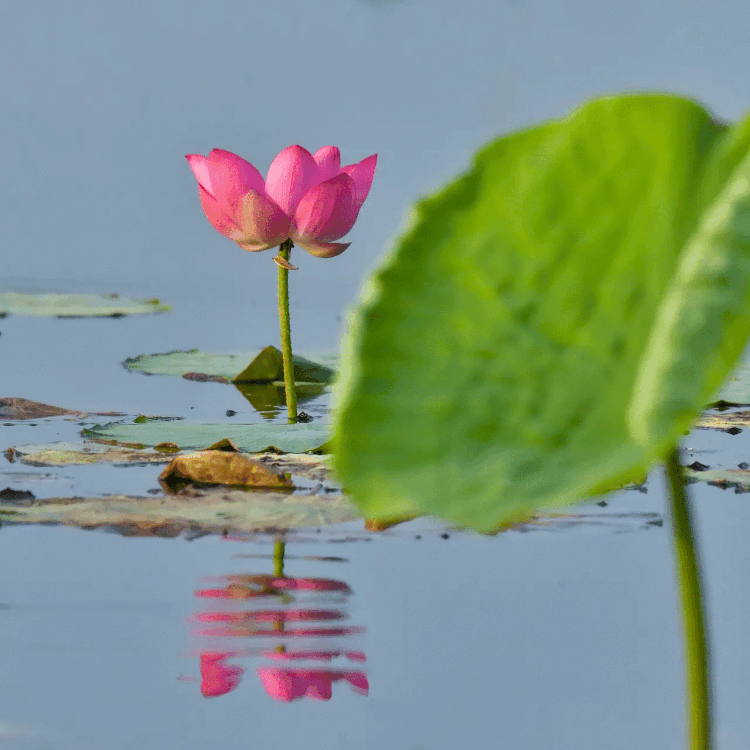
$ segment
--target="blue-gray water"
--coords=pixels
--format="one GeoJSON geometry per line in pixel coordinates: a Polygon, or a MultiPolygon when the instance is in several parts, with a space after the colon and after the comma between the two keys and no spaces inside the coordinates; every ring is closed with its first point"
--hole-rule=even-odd
{"type": "MultiPolygon", "coordinates": [[[[4,7],[0,27],[3,175],[0,185],[0,289],[116,292],[160,298],[175,305],[172,314],[117,320],[43,320],[12,318],[0,321],[0,396],[20,396],[80,410],[114,410],[219,421],[228,409],[247,412],[247,403],[231,387],[126,373],[119,364],[126,357],[175,349],[246,350],[277,341],[272,254],[247,254],[212,230],[199,207],[195,183],[183,155],[219,147],[237,151],[264,172],[277,152],[290,144],[340,146],[345,164],[379,152],[374,186],[342,256],[325,262],[296,251],[291,295],[295,344],[300,350],[334,350],[345,308],[354,300],[364,276],[403,224],[409,203],[462,170],[477,147],[499,133],[564,113],[586,99],[606,92],[653,89],[676,91],[702,100],[722,118],[737,118],[748,106],[750,6],[743,3],[553,2],[293,0],[289,2],[55,3],[49,1],[4,7]]],[[[276,703],[263,692],[251,662],[238,689],[218,698],[203,698],[194,679],[199,674],[188,632],[202,576],[270,571],[270,561],[234,557],[240,552],[269,552],[269,543],[135,539],[65,528],[0,528],[0,737],[3,747],[31,750],[228,747],[438,750],[465,746],[540,750],[590,747],[675,749],[683,747],[680,640],[667,527],[612,522],[486,538],[423,531],[422,521],[364,543],[360,524],[289,544],[292,555],[339,555],[349,562],[290,561],[292,574],[343,579],[355,591],[347,605],[351,624],[361,626],[371,693],[365,698],[337,682],[331,702],[276,703]]],[[[744,750],[750,746],[746,580],[749,573],[747,496],[693,484],[708,586],[715,647],[719,749],[744,750]]],[[[70,468],[0,481],[44,495],[90,491],[144,491],[155,484],[152,469],[70,468]]],[[[685,439],[698,461],[731,466],[750,459],[747,436],[702,431],[685,439]]],[[[76,424],[57,420],[0,428],[0,446],[76,438],[76,424]]],[[[646,495],[622,492],[603,512],[663,512],[664,501],[657,472],[646,495]]],[[[28,470],[6,463],[4,473],[28,470]]]]}

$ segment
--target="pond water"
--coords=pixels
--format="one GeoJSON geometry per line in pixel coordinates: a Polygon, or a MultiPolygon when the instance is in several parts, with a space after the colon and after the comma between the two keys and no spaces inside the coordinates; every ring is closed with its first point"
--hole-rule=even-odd
{"type": "MultiPolygon", "coordinates": [[[[269,253],[246,254],[212,230],[202,213],[184,154],[220,147],[238,152],[264,172],[276,153],[290,144],[340,146],[346,164],[379,152],[378,172],[346,253],[325,263],[295,250],[291,311],[296,350],[335,352],[347,305],[353,301],[365,275],[403,224],[409,203],[465,168],[474,149],[501,132],[565,113],[586,98],[612,91],[661,89],[695,96],[724,118],[736,118],[747,106],[749,5],[739,2],[681,4],[526,1],[329,0],[276,3],[74,3],[15,4],[4,12],[0,49],[5,155],[0,197],[1,290],[116,292],[168,301],[172,313],[110,320],[0,319],[0,396],[17,396],[74,409],[181,417],[196,422],[257,422],[263,419],[232,386],[134,374],[120,366],[127,357],[179,349],[242,352],[277,342],[274,265],[269,253]]],[[[3,748],[30,750],[228,747],[437,750],[460,747],[681,749],[683,725],[681,647],[662,482],[657,470],[645,486],[575,510],[576,515],[483,538],[420,519],[379,534],[365,533],[362,522],[286,535],[285,575],[298,581],[327,579],[340,585],[224,598],[195,595],[198,591],[256,585],[274,572],[271,537],[147,539],[58,527],[4,525],[0,530],[0,632],[3,644],[0,686],[0,739],[3,748]],[[283,670],[312,693],[331,700],[279,700],[283,670]]],[[[748,496],[699,483],[691,486],[706,573],[714,649],[718,733],[720,750],[750,748],[746,579],[750,571],[748,496]]],[[[154,467],[70,466],[52,470],[2,463],[0,484],[43,497],[147,492],[158,487],[154,467]]],[[[750,460],[749,435],[700,430],[685,438],[690,460],[730,467],[750,460]]],[[[18,444],[79,440],[81,426],[101,419],[0,422],[0,450],[18,444]]],[[[328,418],[328,393],[304,407],[317,420],[328,418]]]]}

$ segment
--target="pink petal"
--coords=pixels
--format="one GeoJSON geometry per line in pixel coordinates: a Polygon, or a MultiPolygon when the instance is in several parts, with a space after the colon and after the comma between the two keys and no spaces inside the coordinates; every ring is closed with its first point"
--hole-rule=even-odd
{"type": "Polygon", "coordinates": [[[210,171],[208,165],[208,159],[201,155],[197,154],[185,155],[190,167],[200,186],[207,192],[212,195],[212,190],[210,176],[210,171]]]}
{"type": "Polygon", "coordinates": [[[211,184],[211,192],[220,204],[227,205],[232,205],[250,189],[262,194],[265,192],[263,178],[259,171],[250,163],[231,152],[220,149],[215,149],[209,154],[208,162],[211,184]]]}
{"type": "Polygon", "coordinates": [[[307,150],[297,145],[293,145],[280,152],[270,165],[265,183],[265,192],[287,215],[292,216],[300,200],[310,186],[314,183],[318,168],[314,158],[307,150]]]}
{"type": "Polygon", "coordinates": [[[308,190],[300,201],[294,216],[294,225],[292,231],[292,239],[303,243],[307,240],[314,242],[328,242],[338,239],[349,232],[356,220],[358,212],[355,202],[355,188],[353,180],[347,175],[343,173],[308,190]]]}
{"type": "Polygon", "coordinates": [[[199,183],[199,194],[202,207],[208,219],[215,229],[227,237],[231,237],[233,232],[237,232],[238,228],[231,215],[226,213],[216,200],[199,183]]]}
{"type": "Polygon", "coordinates": [[[269,245],[263,243],[243,242],[237,242],[238,245],[243,249],[247,251],[252,252],[264,251],[276,246],[275,244],[269,245]]]}
{"type": "Polygon", "coordinates": [[[333,146],[327,146],[318,150],[313,156],[317,164],[318,168],[315,181],[316,184],[327,180],[339,174],[341,170],[340,161],[340,152],[338,148],[333,146]]]}
{"type": "Polygon", "coordinates": [[[345,166],[342,171],[347,174],[353,179],[356,190],[356,206],[358,211],[367,197],[373,180],[377,162],[377,154],[374,154],[358,163],[353,165],[345,166]]]}
{"type": "Polygon", "coordinates": [[[295,240],[295,243],[314,256],[321,258],[331,258],[341,254],[349,247],[351,243],[313,243],[308,241],[302,242],[295,240]]]}
{"type": "Polygon", "coordinates": [[[234,213],[234,220],[237,230],[227,235],[246,249],[253,250],[267,249],[279,245],[290,236],[290,221],[286,214],[270,199],[266,195],[250,190],[237,201],[234,213]]]}

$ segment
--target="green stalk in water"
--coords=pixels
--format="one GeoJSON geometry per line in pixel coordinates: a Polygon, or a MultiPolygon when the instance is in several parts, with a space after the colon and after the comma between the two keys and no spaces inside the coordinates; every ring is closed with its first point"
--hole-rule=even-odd
{"type": "Polygon", "coordinates": [[[278,294],[279,314],[286,400],[289,420],[289,424],[297,422],[297,405],[294,379],[289,308],[288,275],[290,269],[294,268],[289,262],[291,250],[293,244],[291,240],[287,240],[280,245],[278,257],[282,262],[277,261],[278,269],[278,294]]]}
{"type": "Polygon", "coordinates": [[[284,566],[285,542],[278,540],[274,540],[274,547],[273,557],[274,563],[274,576],[279,578],[284,576],[284,566]]]}
{"type": "Polygon", "coordinates": [[[676,446],[670,452],[666,460],[673,528],[673,537],[677,582],[680,592],[684,633],[687,688],[687,732],[689,750],[712,750],[712,703],[710,677],[709,647],[700,577],[698,551],[695,539],[686,489],[684,473],[680,461],[679,450],[676,446]]]}

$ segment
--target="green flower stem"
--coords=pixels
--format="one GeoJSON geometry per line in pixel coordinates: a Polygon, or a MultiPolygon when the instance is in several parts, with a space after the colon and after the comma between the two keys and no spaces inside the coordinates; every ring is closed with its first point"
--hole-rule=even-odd
{"type": "MultiPolygon", "coordinates": [[[[279,265],[278,272],[278,291],[279,313],[286,399],[289,423],[297,423],[297,406],[294,379],[290,323],[288,284],[288,278],[289,270],[279,265]]],[[[288,263],[290,258],[292,240],[287,240],[279,247],[279,256],[288,263]]]]}
{"type": "Polygon", "coordinates": [[[275,540],[274,545],[273,557],[274,563],[274,577],[278,578],[284,576],[284,566],[285,542],[279,540],[275,540]]]}
{"type": "Polygon", "coordinates": [[[667,454],[666,465],[670,494],[676,571],[681,600],[684,631],[688,706],[688,726],[689,750],[711,750],[712,730],[710,673],[708,640],[700,578],[698,551],[693,531],[683,469],[680,463],[679,449],[675,447],[667,454]]]}

